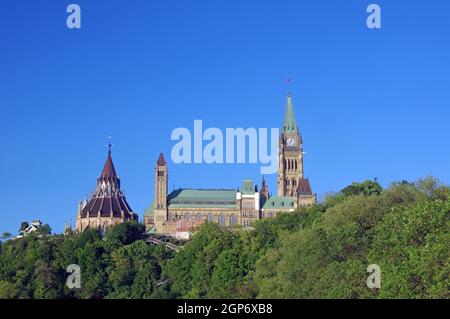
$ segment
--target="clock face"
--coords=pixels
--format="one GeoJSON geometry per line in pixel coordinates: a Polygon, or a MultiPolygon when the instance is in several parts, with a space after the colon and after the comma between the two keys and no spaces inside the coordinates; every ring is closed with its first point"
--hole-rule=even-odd
{"type": "Polygon", "coordinates": [[[287,141],[287,145],[293,147],[291,146],[295,146],[296,142],[294,138],[288,138],[287,141]]]}

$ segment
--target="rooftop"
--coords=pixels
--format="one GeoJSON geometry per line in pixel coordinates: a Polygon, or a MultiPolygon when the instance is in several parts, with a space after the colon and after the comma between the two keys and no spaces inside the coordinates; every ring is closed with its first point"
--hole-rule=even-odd
{"type": "Polygon", "coordinates": [[[236,196],[237,190],[231,189],[179,189],[170,193],[168,197],[169,203],[169,208],[184,207],[194,207],[215,208],[213,207],[221,208],[225,207],[230,208],[236,207],[236,196]]]}

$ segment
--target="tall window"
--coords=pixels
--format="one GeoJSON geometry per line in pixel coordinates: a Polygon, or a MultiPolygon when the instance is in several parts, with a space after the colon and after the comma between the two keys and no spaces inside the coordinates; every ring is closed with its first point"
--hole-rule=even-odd
{"type": "Polygon", "coordinates": [[[236,214],[231,214],[230,217],[230,225],[232,226],[236,225],[237,221],[237,219],[236,214]]]}
{"type": "Polygon", "coordinates": [[[225,216],[222,214],[220,214],[218,220],[219,225],[221,226],[225,226],[225,216]]]}
{"type": "Polygon", "coordinates": [[[209,213],[207,218],[208,222],[214,222],[214,215],[211,213],[209,213]]]}
{"type": "Polygon", "coordinates": [[[202,218],[202,214],[201,213],[197,213],[195,217],[196,220],[201,220],[202,218]]]}
{"type": "Polygon", "coordinates": [[[186,212],[184,216],[184,219],[189,220],[191,219],[191,214],[188,212],[186,212]]]}

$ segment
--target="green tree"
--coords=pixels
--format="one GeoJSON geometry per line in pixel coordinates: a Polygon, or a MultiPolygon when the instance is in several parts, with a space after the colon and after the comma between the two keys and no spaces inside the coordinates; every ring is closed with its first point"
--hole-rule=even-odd
{"type": "Polygon", "coordinates": [[[450,207],[450,200],[445,201],[437,200],[426,200],[405,209],[397,208],[388,214],[376,229],[374,242],[369,253],[369,259],[371,263],[379,264],[382,271],[382,284],[379,297],[388,298],[449,298],[450,276],[450,232],[450,221],[449,217],[450,207]]]}
{"type": "Polygon", "coordinates": [[[114,246],[127,245],[131,244],[136,241],[144,238],[145,229],[144,225],[134,221],[128,222],[116,225],[117,226],[112,227],[107,231],[106,236],[106,241],[110,244],[114,246]]]}
{"type": "Polygon", "coordinates": [[[359,195],[361,194],[369,196],[372,195],[379,195],[382,191],[383,190],[381,186],[377,181],[376,178],[374,181],[368,180],[365,181],[361,183],[353,183],[340,191],[345,196],[359,195]]]}
{"type": "Polygon", "coordinates": [[[24,231],[25,229],[29,227],[29,226],[28,222],[25,221],[21,223],[19,230],[19,232],[24,231]]]}
{"type": "Polygon", "coordinates": [[[2,238],[3,240],[7,240],[11,238],[12,236],[12,234],[8,232],[3,232],[2,234],[2,238]]]}
{"type": "Polygon", "coordinates": [[[51,227],[47,224],[45,224],[43,225],[36,230],[36,234],[41,235],[51,235],[51,227]]]}
{"type": "Polygon", "coordinates": [[[161,268],[156,258],[152,254],[152,247],[148,245],[145,241],[140,240],[128,245],[122,246],[111,253],[111,262],[108,268],[108,273],[112,288],[112,292],[107,296],[111,298],[151,298],[156,281],[160,278],[161,268]]]}
{"type": "Polygon", "coordinates": [[[223,251],[232,247],[233,243],[238,237],[236,234],[215,224],[207,223],[200,228],[191,241],[184,246],[184,249],[179,252],[170,262],[166,264],[165,275],[170,278],[172,291],[177,295],[187,298],[204,298],[210,294],[211,276],[214,270],[215,264],[218,257],[223,251]]]}

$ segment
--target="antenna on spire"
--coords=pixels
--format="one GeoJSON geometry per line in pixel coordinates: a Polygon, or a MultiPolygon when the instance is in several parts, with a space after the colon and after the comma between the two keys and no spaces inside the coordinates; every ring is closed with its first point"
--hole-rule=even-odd
{"type": "Polygon", "coordinates": [[[291,88],[292,80],[291,78],[287,78],[285,81],[288,88],[288,95],[291,95],[291,88]]]}
{"type": "Polygon", "coordinates": [[[113,146],[112,141],[111,143],[112,137],[110,133],[108,136],[108,145],[107,143],[108,149],[108,153],[111,154],[111,147],[113,146]]]}

